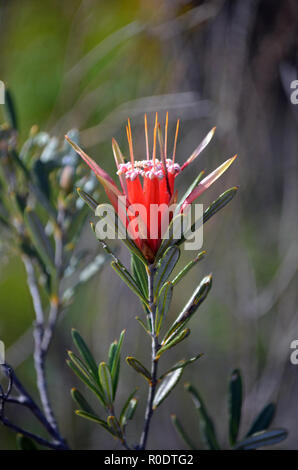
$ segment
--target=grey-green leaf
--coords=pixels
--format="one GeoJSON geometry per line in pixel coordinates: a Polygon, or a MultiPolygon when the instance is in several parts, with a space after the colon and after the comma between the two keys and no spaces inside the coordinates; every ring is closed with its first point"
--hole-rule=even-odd
{"type": "Polygon", "coordinates": [[[90,195],[86,192],[81,189],[82,188],[77,188],[77,190],[78,194],[81,198],[89,207],[93,212],[95,212],[98,205],[98,202],[90,195]]]}
{"type": "Polygon", "coordinates": [[[167,374],[162,381],[155,395],[153,403],[153,409],[156,409],[167,397],[175,387],[180,379],[182,375],[183,371],[183,368],[180,368],[176,370],[167,374]]]}
{"type": "Polygon", "coordinates": [[[158,263],[157,265],[155,277],[154,282],[154,291],[155,293],[159,292],[160,288],[163,283],[167,281],[178,261],[180,256],[180,249],[176,246],[170,246],[165,252],[165,253],[158,263]]]}
{"type": "Polygon", "coordinates": [[[103,428],[114,436],[115,436],[114,432],[112,430],[105,421],[99,418],[95,415],[91,413],[87,413],[86,411],[82,410],[76,410],[75,413],[79,416],[94,422],[98,424],[103,427],[103,428]]]}
{"type": "Polygon", "coordinates": [[[251,435],[264,430],[267,430],[273,421],[276,409],[276,405],[273,403],[269,403],[268,405],[263,408],[263,409],[258,415],[254,421],[246,436],[247,437],[251,436],[251,435]]]}
{"type": "Polygon", "coordinates": [[[78,389],[74,388],[71,389],[71,394],[72,398],[75,402],[80,408],[82,410],[88,413],[94,414],[95,416],[95,413],[91,406],[83,395],[78,389]]]}
{"type": "Polygon", "coordinates": [[[97,382],[97,374],[98,368],[96,363],[87,345],[79,333],[76,329],[72,329],[72,337],[73,341],[81,355],[83,359],[86,363],[91,374],[96,380],[97,382]]]}
{"type": "Polygon", "coordinates": [[[185,306],[182,311],[166,333],[164,338],[162,342],[163,345],[167,343],[173,339],[172,335],[176,335],[184,328],[186,324],[190,319],[207,296],[211,288],[212,284],[212,275],[207,275],[209,276],[204,277],[190,299],[185,306]]]}
{"type": "Polygon", "coordinates": [[[158,335],[162,326],[163,321],[169,309],[171,302],[173,294],[173,287],[171,283],[172,282],[166,282],[162,287],[158,295],[157,302],[156,314],[155,325],[156,334],[158,335]]]}
{"type": "Polygon", "coordinates": [[[259,448],[264,446],[277,444],[287,438],[288,432],[284,429],[274,429],[269,431],[263,431],[256,433],[245,439],[241,442],[235,446],[235,449],[240,450],[251,450],[259,448]]]}
{"type": "Polygon", "coordinates": [[[98,373],[100,382],[103,389],[105,393],[106,399],[109,404],[112,404],[114,395],[113,394],[113,384],[111,375],[110,370],[106,363],[105,362],[101,362],[98,369],[98,373]]]}
{"type": "Polygon", "coordinates": [[[190,333],[190,329],[186,328],[188,329],[185,329],[176,334],[174,334],[170,337],[173,338],[165,344],[159,349],[156,357],[159,358],[161,355],[162,354],[169,349],[175,346],[188,337],[190,333]]]}
{"type": "Polygon", "coordinates": [[[135,369],[135,371],[142,375],[148,382],[151,382],[152,378],[150,373],[148,370],[140,361],[133,357],[127,357],[126,360],[127,364],[131,366],[131,367],[135,369]]]}

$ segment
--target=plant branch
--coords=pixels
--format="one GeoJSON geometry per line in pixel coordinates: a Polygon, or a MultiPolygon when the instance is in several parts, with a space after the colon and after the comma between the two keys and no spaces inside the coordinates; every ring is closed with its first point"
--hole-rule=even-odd
{"type": "Polygon", "coordinates": [[[0,401],[1,399],[0,419],[3,424],[16,432],[18,432],[32,439],[41,444],[50,448],[67,450],[69,448],[55,428],[53,428],[42,411],[22,384],[17,377],[13,369],[9,365],[5,364],[1,366],[4,368],[5,372],[9,379],[9,384],[8,389],[5,394],[1,389],[0,401]],[[20,405],[28,408],[52,437],[53,441],[51,442],[41,437],[21,428],[13,423],[7,418],[4,415],[4,409],[5,403],[11,403],[20,405]],[[11,397],[9,396],[13,386],[19,393],[19,397],[11,397]]]}
{"type": "Polygon", "coordinates": [[[146,448],[150,425],[152,416],[154,411],[153,409],[153,405],[156,389],[157,381],[157,377],[158,359],[156,358],[159,347],[158,339],[155,328],[156,306],[154,298],[154,277],[156,268],[153,264],[148,267],[148,280],[149,302],[149,310],[151,325],[152,348],[151,365],[151,382],[149,385],[149,389],[146,409],[145,413],[145,417],[144,426],[139,445],[138,449],[143,450],[146,448]]]}

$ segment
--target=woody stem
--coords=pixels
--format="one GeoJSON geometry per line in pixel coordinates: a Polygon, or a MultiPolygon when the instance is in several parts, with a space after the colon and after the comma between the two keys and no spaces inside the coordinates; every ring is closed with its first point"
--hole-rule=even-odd
{"type": "Polygon", "coordinates": [[[156,358],[159,347],[158,339],[155,328],[156,306],[154,298],[154,277],[156,269],[154,265],[149,265],[148,270],[148,280],[149,302],[149,310],[151,326],[152,346],[151,369],[151,382],[149,385],[149,389],[146,409],[145,416],[144,426],[139,445],[139,449],[143,450],[146,448],[149,431],[151,420],[153,413],[153,405],[156,389],[157,381],[157,377],[158,359],[156,358]]]}

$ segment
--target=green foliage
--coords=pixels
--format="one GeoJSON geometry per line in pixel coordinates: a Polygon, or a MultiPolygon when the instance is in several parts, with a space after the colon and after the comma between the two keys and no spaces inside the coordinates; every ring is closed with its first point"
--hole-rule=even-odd
{"type": "Polygon", "coordinates": [[[79,407],[75,412],[79,416],[100,425],[100,426],[122,442],[125,442],[125,429],[127,422],[133,418],[138,401],[135,396],[136,390],[132,392],[124,404],[119,417],[115,416],[115,402],[119,378],[121,358],[121,351],[125,333],[125,329],[121,333],[119,339],[112,342],[108,351],[108,358],[106,362],[103,361],[98,365],[84,340],[77,330],[72,329],[72,335],[73,341],[79,351],[80,357],[76,356],[72,351],[68,352],[69,359],[67,363],[85,385],[94,393],[107,416],[106,420],[102,419],[93,408],[86,397],[80,391],[75,388],[71,389],[71,395],[74,401],[79,407]]]}
{"type": "MultiPolygon", "coordinates": [[[[261,412],[257,415],[245,437],[239,439],[239,430],[242,410],[243,396],[243,387],[240,369],[235,369],[231,375],[229,383],[228,397],[229,419],[229,429],[228,436],[230,443],[232,449],[245,450],[252,450],[269,445],[273,445],[285,440],[288,434],[286,430],[282,429],[269,429],[275,414],[275,404],[271,403],[265,406],[261,412]]],[[[190,394],[192,398],[199,417],[199,424],[202,437],[207,448],[217,450],[223,448],[219,443],[216,434],[215,426],[204,401],[201,395],[194,386],[186,383],[185,388],[190,394]]],[[[172,423],[183,440],[191,450],[197,448],[185,431],[179,419],[174,415],[172,415],[172,423]]]]}

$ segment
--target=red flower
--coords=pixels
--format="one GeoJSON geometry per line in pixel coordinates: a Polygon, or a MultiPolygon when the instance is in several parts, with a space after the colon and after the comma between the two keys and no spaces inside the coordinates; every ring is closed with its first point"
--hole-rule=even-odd
{"type": "MultiPolygon", "coordinates": [[[[167,158],[167,141],[168,115],[166,115],[165,132],[165,138],[164,143],[158,117],[156,112],[153,140],[152,158],[150,160],[147,119],[145,114],[145,126],[146,160],[135,160],[134,155],[130,119],[126,128],[130,157],[130,161],[126,162],[115,139],[112,139],[112,146],[121,187],[121,191],[111,177],[79,147],[66,136],[65,137],[77,152],[93,171],[103,186],[108,197],[115,210],[127,229],[129,234],[148,261],[152,262],[161,243],[162,237],[161,228],[163,218],[169,206],[177,202],[177,193],[174,188],[176,177],[198,156],[211,140],[215,131],[215,127],[211,130],[182,166],[175,162],[176,147],[179,127],[179,119],[177,123],[174,144],[171,158],[167,158]],[[146,212],[139,214],[130,208],[137,204],[145,208],[146,212]],[[125,206],[118,203],[120,197],[126,196],[125,206]],[[157,138],[159,143],[160,159],[156,158],[157,150],[157,138]],[[155,231],[156,236],[152,236],[155,231]]],[[[180,201],[180,212],[184,212],[190,204],[196,200],[232,163],[237,155],[226,161],[214,171],[202,180],[187,196],[184,201],[180,201]]],[[[171,213],[166,216],[171,220],[171,213]]]]}

